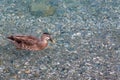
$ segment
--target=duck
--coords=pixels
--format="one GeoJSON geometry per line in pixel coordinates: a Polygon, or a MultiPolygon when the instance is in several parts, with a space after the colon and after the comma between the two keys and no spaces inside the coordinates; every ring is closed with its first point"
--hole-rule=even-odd
{"type": "Polygon", "coordinates": [[[49,33],[43,33],[41,37],[42,38],[37,38],[33,36],[29,35],[12,35],[7,37],[8,39],[12,41],[12,42],[16,47],[16,49],[20,49],[33,51],[37,51],[42,50],[46,48],[48,44],[48,41],[50,41],[54,43],[54,41],[49,33]]]}

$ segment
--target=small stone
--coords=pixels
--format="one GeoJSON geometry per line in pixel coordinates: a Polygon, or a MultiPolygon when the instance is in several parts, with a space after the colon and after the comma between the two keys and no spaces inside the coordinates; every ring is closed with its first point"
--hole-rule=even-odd
{"type": "Polygon", "coordinates": [[[48,68],[44,65],[42,65],[41,64],[40,69],[44,70],[48,68]]]}
{"type": "Polygon", "coordinates": [[[14,67],[17,68],[21,66],[19,64],[15,64],[14,67]]]}
{"type": "Polygon", "coordinates": [[[29,62],[25,62],[24,66],[25,64],[25,66],[29,65],[29,62]]]}
{"type": "Polygon", "coordinates": [[[30,69],[29,69],[25,70],[26,75],[27,74],[30,74],[31,70],[30,72],[30,69]]]}
{"type": "Polygon", "coordinates": [[[22,72],[23,71],[18,71],[18,74],[21,74],[22,72]]]}
{"type": "Polygon", "coordinates": [[[3,62],[0,58],[0,65],[4,64],[3,63],[3,62]]]}
{"type": "Polygon", "coordinates": [[[13,75],[13,78],[17,80],[18,76],[17,75],[13,75]]]}

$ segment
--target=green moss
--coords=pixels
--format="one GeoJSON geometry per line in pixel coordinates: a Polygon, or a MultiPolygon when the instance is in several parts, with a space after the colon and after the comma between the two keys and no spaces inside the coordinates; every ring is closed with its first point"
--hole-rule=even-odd
{"type": "Polygon", "coordinates": [[[31,3],[30,8],[30,13],[35,16],[50,16],[54,15],[55,11],[55,8],[51,6],[44,3],[37,3],[33,2],[35,3],[31,3]]]}

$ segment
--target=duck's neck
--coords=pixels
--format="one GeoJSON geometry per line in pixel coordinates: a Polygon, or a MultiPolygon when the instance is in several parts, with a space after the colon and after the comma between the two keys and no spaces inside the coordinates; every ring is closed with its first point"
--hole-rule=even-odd
{"type": "Polygon", "coordinates": [[[38,46],[41,50],[45,48],[45,46],[46,48],[48,44],[47,40],[44,40],[40,39],[38,46]]]}
{"type": "Polygon", "coordinates": [[[40,40],[40,44],[45,44],[43,45],[48,44],[48,41],[42,38],[40,40]]]}

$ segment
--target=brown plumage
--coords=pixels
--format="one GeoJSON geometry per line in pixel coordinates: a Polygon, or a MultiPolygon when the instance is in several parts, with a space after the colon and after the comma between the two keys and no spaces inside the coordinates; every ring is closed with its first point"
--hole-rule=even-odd
{"type": "Polygon", "coordinates": [[[32,36],[23,35],[19,35],[13,36],[14,35],[7,37],[7,38],[11,40],[15,45],[17,49],[22,49],[35,51],[40,50],[42,50],[47,47],[48,43],[48,41],[49,39],[52,43],[53,41],[49,33],[43,33],[40,39],[37,38],[32,36]]]}

